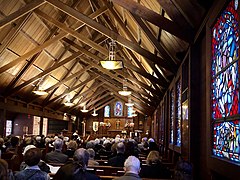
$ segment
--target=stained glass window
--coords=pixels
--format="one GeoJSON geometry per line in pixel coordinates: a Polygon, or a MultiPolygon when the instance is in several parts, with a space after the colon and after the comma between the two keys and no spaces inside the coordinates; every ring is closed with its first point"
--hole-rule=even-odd
{"type": "Polygon", "coordinates": [[[172,89],[170,94],[171,96],[171,102],[170,106],[171,104],[170,111],[170,144],[173,144],[174,139],[173,134],[173,129],[174,115],[174,92],[172,89]]]}
{"type": "Polygon", "coordinates": [[[212,105],[213,134],[213,154],[216,156],[234,161],[240,162],[240,157],[239,159],[240,151],[240,137],[239,130],[240,124],[239,85],[239,41],[238,43],[239,35],[239,27],[238,23],[239,19],[238,10],[238,0],[232,0],[221,14],[216,23],[212,29],[212,89],[211,97],[212,105]],[[232,121],[233,117],[237,120],[232,121]]]}
{"type": "Polygon", "coordinates": [[[133,106],[128,106],[127,112],[127,116],[130,117],[132,117],[133,111],[133,106]]]}
{"type": "Polygon", "coordinates": [[[108,105],[104,107],[104,117],[110,117],[110,106],[108,105]]]}
{"type": "Polygon", "coordinates": [[[117,101],[115,105],[114,111],[114,115],[117,116],[123,116],[123,106],[121,102],[119,101],[117,101]]]}
{"type": "Polygon", "coordinates": [[[214,137],[213,154],[217,156],[222,157],[235,161],[240,162],[240,120],[234,120],[234,121],[215,123],[214,126],[214,137]]]}
{"type": "Polygon", "coordinates": [[[162,104],[161,108],[161,112],[160,127],[160,139],[163,144],[164,138],[164,121],[165,117],[164,114],[165,116],[164,111],[164,107],[162,104]]]}
{"type": "Polygon", "coordinates": [[[212,30],[212,85],[212,113],[213,119],[227,117],[232,115],[239,114],[239,80],[238,73],[239,65],[238,58],[239,56],[238,51],[239,47],[238,43],[239,35],[238,16],[237,9],[238,7],[237,0],[232,0],[228,6],[218,19],[215,25],[212,30]]]}
{"type": "Polygon", "coordinates": [[[176,145],[179,146],[181,145],[181,86],[180,79],[177,83],[176,88],[176,145]]]}

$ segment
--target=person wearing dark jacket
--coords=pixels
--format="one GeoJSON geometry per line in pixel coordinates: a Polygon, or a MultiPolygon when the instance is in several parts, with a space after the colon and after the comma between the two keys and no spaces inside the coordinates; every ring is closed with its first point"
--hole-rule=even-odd
{"type": "Polygon", "coordinates": [[[55,150],[46,154],[45,161],[48,163],[66,163],[68,159],[68,156],[62,153],[63,141],[63,140],[59,138],[55,140],[54,143],[55,150]]]}
{"type": "Polygon", "coordinates": [[[125,146],[124,143],[120,142],[121,143],[118,143],[116,148],[117,150],[117,155],[113,157],[108,160],[108,164],[111,166],[118,167],[123,167],[124,165],[125,159],[126,161],[126,156],[124,154],[125,150],[125,146]]]}
{"type": "Polygon", "coordinates": [[[57,180],[61,179],[68,180],[99,180],[99,177],[94,174],[91,173],[86,171],[86,170],[88,163],[89,158],[89,154],[86,149],[82,148],[76,150],[73,157],[73,161],[64,165],[59,169],[55,175],[54,174],[53,180],[57,180]]]}
{"type": "Polygon", "coordinates": [[[124,163],[124,168],[125,174],[122,176],[118,178],[113,179],[116,180],[141,180],[141,179],[138,174],[139,174],[140,170],[140,163],[139,159],[134,156],[129,156],[124,163]]]}
{"type": "Polygon", "coordinates": [[[171,178],[171,174],[170,172],[162,163],[160,159],[159,152],[157,151],[150,151],[150,152],[147,157],[147,163],[146,165],[142,165],[140,175],[140,177],[145,178],[164,178],[171,178]]]}

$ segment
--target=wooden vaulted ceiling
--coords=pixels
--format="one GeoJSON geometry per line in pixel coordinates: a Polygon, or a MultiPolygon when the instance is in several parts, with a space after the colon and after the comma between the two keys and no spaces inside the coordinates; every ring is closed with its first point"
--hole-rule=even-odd
{"type": "Polygon", "coordinates": [[[193,41],[209,6],[205,4],[199,4],[200,1],[193,0],[89,0],[0,0],[0,94],[5,100],[9,98],[18,99],[29,104],[35,104],[57,111],[77,114],[84,104],[90,110],[98,110],[117,99],[127,102],[128,98],[117,94],[123,88],[123,81],[132,92],[131,100],[135,103],[134,107],[139,113],[151,115],[161,100],[184,57],[189,46],[193,41]],[[112,38],[117,42],[117,59],[121,58],[124,63],[124,68],[120,70],[108,70],[101,67],[99,61],[108,58],[108,45],[112,38]],[[37,96],[31,92],[40,85],[49,95],[37,96]],[[67,96],[76,104],[71,107],[64,106],[67,96]]]}

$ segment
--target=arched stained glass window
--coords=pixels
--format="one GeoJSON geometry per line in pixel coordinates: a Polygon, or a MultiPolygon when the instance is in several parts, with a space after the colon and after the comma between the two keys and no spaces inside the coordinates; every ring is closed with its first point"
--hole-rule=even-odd
{"type": "Polygon", "coordinates": [[[110,106],[108,105],[104,107],[104,117],[110,117],[110,106]]]}
{"type": "Polygon", "coordinates": [[[127,115],[128,117],[132,117],[133,111],[133,106],[128,106],[127,111],[127,115]]]}
{"type": "Polygon", "coordinates": [[[119,101],[117,101],[115,105],[114,111],[114,115],[117,116],[123,116],[123,106],[121,102],[119,101]]]}
{"type": "Polygon", "coordinates": [[[174,121],[174,108],[175,110],[174,101],[174,90],[172,89],[170,94],[171,96],[170,95],[171,100],[170,105],[170,144],[173,144],[174,140],[174,136],[173,135],[174,133],[173,130],[174,132],[173,127],[174,123],[173,125],[174,121]]]}
{"type": "Polygon", "coordinates": [[[176,122],[175,120],[176,126],[176,144],[177,146],[181,146],[181,83],[179,79],[176,85],[176,122]]]}
{"type": "Polygon", "coordinates": [[[239,19],[238,10],[238,0],[232,0],[221,14],[216,23],[212,29],[212,44],[211,48],[212,52],[212,86],[211,93],[212,111],[213,133],[213,154],[219,157],[230,160],[240,162],[240,121],[239,90],[239,27],[238,23],[239,19]]]}

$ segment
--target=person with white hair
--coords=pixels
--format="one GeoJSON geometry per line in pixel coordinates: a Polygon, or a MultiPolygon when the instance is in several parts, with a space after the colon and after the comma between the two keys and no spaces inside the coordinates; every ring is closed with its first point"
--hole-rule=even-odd
{"type": "Polygon", "coordinates": [[[54,176],[53,179],[54,180],[64,179],[69,180],[99,180],[99,177],[94,174],[89,172],[86,170],[87,168],[89,158],[89,154],[87,150],[83,148],[80,148],[76,150],[73,157],[73,161],[62,166],[57,172],[54,176]]]}
{"type": "Polygon", "coordinates": [[[141,167],[140,169],[140,163],[139,159],[134,156],[130,156],[125,160],[124,164],[124,168],[125,174],[122,176],[118,178],[115,178],[115,180],[141,180],[140,176],[138,175],[140,171],[141,167]]]}
{"type": "Polygon", "coordinates": [[[66,163],[68,159],[68,156],[62,153],[63,141],[63,140],[59,138],[54,141],[54,146],[55,150],[51,152],[47,153],[45,159],[47,163],[66,163]]]}

